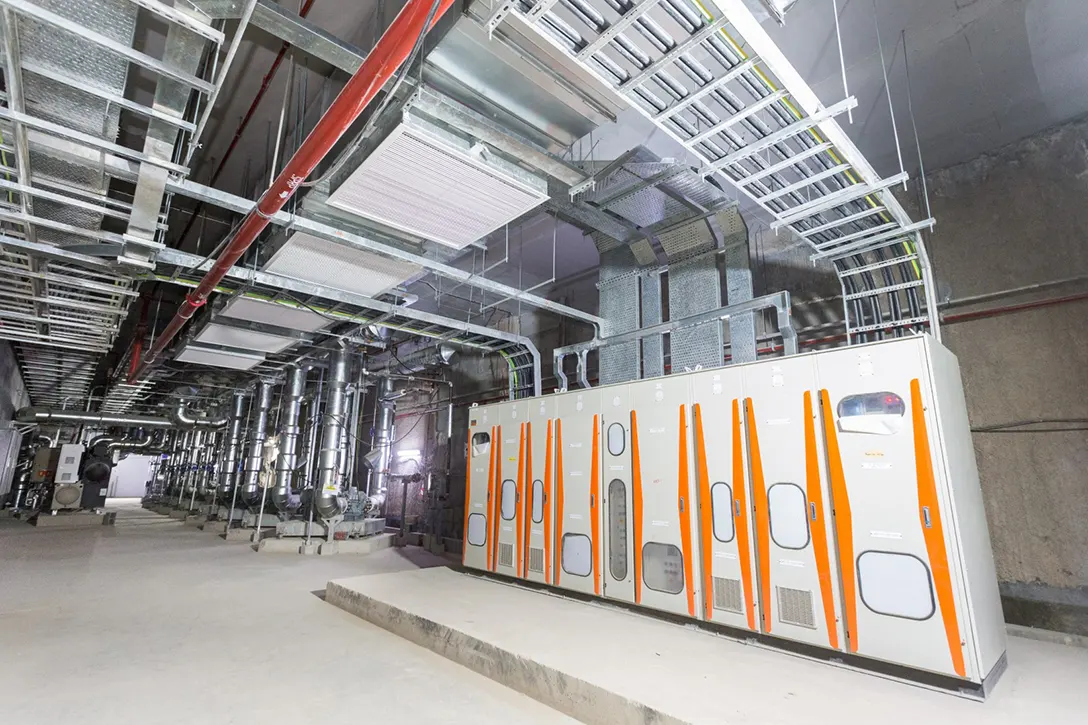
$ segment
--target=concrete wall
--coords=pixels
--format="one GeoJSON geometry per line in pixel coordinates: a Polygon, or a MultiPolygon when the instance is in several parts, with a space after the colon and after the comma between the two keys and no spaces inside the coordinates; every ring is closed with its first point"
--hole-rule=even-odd
{"type": "MultiPolygon", "coordinates": [[[[971,161],[928,175],[931,210],[939,224],[928,242],[942,299],[954,300],[1088,274],[1088,120],[1059,127],[971,161]]],[[[1082,430],[1067,432],[974,433],[975,447],[1008,620],[1029,625],[1088,633],[1088,434],[1082,430]]],[[[975,428],[1027,419],[1088,417],[1088,299],[1088,283],[1082,281],[945,308],[944,342],[960,358],[971,422],[975,428]],[[979,319],[963,319],[981,310],[1061,298],[1081,299],[979,319]]]]}

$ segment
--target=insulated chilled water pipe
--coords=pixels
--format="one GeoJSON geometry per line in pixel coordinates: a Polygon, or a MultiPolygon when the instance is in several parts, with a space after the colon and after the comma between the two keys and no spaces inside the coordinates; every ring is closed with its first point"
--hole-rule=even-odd
{"type": "Polygon", "coordinates": [[[253,424],[250,431],[248,455],[246,461],[243,486],[239,492],[239,501],[248,508],[259,502],[261,497],[259,476],[263,463],[263,449],[267,434],[266,430],[269,410],[271,406],[273,386],[271,382],[263,380],[258,383],[258,390],[254,400],[255,408],[253,418],[253,424]]]}
{"type": "Polygon", "coordinates": [[[378,409],[375,420],[375,437],[372,451],[366,456],[368,463],[372,463],[373,474],[368,487],[368,493],[379,494],[384,493],[387,485],[394,438],[394,431],[397,395],[394,391],[394,380],[386,375],[380,378],[377,385],[376,402],[378,409]]]}
{"type": "Polygon", "coordinates": [[[238,470],[238,456],[240,448],[246,396],[244,392],[236,391],[234,395],[230,423],[220,475],[219,488],[219,494],[224,498],[230,496],[235,486],[238,470]]]}
{"type": "Polygon", "coordinates": [[[280,211],[347,130],[355,122],[388,80],[394,76],[412,53],[422,35],[442,17],[454,0],[409,0],[302,144],[270,187],[263,193],[255,206],[227,239],[222,252],[194,290],[188,294],[170,322],[146,352],[138,368],[127,377],[132,383],[144,375],[198,309],[204,305],[219,283],[269,224],[273,215],[280,211]]]}
{"type": "Polygon", "coordinates": [[[317,485],[313,493],[313,508],[316,514],[325,520],[335,518],[343,512],[343,504],[340,498],[339,461],[344,425],[345,390],[349,375],[349,352],[344,348],[340,348],[333,355],[330,371],[324,417],[324,424],[318,462],[317,485]]]}
{"type": "Polygon", "coordinates": [[[301,404],[306,382],[306,369],[296,366],[290,369],[287,387],[282,396],[280,421],[281,425],[281,434],[279,454],[276,466],[276,479],[272,499],[278,512],[285,513],[298,506],[296,501],[292,506],[291,493],[291,485],[297,465],[296,449],[300,431],[299,426],[301,404]]]}

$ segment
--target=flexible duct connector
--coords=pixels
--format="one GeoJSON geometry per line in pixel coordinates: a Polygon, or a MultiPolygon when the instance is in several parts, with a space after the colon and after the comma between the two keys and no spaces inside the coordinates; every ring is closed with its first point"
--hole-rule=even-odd
{"type": "Polygon", "coordinates": [[[332,362],[325,408],[321,446],[318,463],[317,484],[313,500],[314,512],[326,521],[343,513],[343,503],[340,498],[339,463],[338,459],[341,454],[341,438],[344,430],[345,392],[348,381],[349,367],[349,352],[342,348],[334,354],[332,362]]]}
{"type": "Polygon", "coordinates": [[[306,370],[296,366],[290,369],[287,388],[282,397],[280,418],[281,422],[280,447],[276,467],[276,481],[272,499],[277,511],[285,513],[298,507],[298,502],[291,499],[291,483],[297,464],[296,450],[300,432],[299,424],[301,404],[306,382],[306,370]]]}
{"type": "Polygon", "coordinates": [[[226,447],[220,475],[219,488],[219,494],[225,500],[230,497],[233,492],[238,472],[238,459],[241,442],[242,426],[245,413],[246,395],[241,392],[235,392],[233,401],[226,447]]]}
{"type": "Polygon", "coordinates": [[[273,385],[269,382],[262,380],[258,385],[258,390],[255,400],[256,408],[253,412],[253,421],[249,438],[249,449],[246,461],[243,486],[239,492],[239,501],[248,508],[260,503],[261,495],[259,481],[259,476],[263,463],[263,449],[267,434],[268,413],[271,406],[273,385]]]}

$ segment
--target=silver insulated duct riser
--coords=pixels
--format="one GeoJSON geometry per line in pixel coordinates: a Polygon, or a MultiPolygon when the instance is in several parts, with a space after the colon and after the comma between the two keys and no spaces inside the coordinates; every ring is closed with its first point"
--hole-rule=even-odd
{"type": "Polygon", "coordinates": [[[261,497],[259,477],[263,463],[264,445],[267,435],[268,412],[271,406],[273,385],[269,382],[261,380],[258,385],[258,389],[254,399],[254,408],[252,412],[252,424],[250,429],[248,449],[243,477],[243,484],[238,494],[238,502],[249,508],[259,504],[261,497]]]}
{"type": "Polygon", "coordinates": [[[321,444],[318,460],[318,479],[313,501],[315,514],[327,522],[341,515],[343,511],[343,504],[340,498],[339,458],[342,454],[342,438],[344,427],[346,389],[349,375],[349,354],[347,350],[341,349],[334,354],[330,368],[321,444]]]}
{"type": "Polygon", "coordinates": [[[300,432],[299,425],[301,405],[306,382],[306,370],[297,366],[290,368],[286,389],[282,397],[280,419],[280,445],[276,468],[275,488],[272,497],[276,509],[281,513],[285,513],[298,507],[298,501],[292,500],[291,486],[297,466],[297,457],[296,452],[300,432]]]}
{"type": "Polygon", "coordinates": [[[368,492],[377,495],[385,492],[388,481],[392,452],[397,397],[394,393],[394,381],[386,376],[379,380],[377,390],[377,411],[375,423],[375,433],[373,449],[366,457],[373,469],[368,492]]]}
{"type": "Polygon", "coordinates": [[[238,474],[238,458],[241,446],[242,428],[244,420],[246,404],[246,397],[244,393],[236,392],[233,399],[229,430],[227,435],[219,482],[219,496],[225,500],[232,495],[238,474]]]}

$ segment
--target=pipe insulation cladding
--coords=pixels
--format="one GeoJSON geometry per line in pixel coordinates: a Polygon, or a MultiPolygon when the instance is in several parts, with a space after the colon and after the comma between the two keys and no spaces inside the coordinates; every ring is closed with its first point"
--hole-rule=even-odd
{"type": "Polygon", "coordinates": [[[350,358],[347,349],[341,348],[335,352],[330,367],[321,444],[318,460],[317,485],[313,499],[314,512],[325,521],[331,520],[343,513],[344,504],[340,497],[339,456],[343,454],[341,440],[344,430],[344,424],[346,388],[348,383],[350,358]]]}
{"type": "Polygon", "coordinates": [[[242,429],[246,408],[246,393],[238,391],[234,393],[228,433],[222,466],[220,471],[219,494],[225,499],[230,497],[234,489],[238,473],[238,459],[241,443],[242,429]]]}
{"type": "Polygon", "coordinates": [[[298,508],[299,502],[292,499],[292,482],[297,466],[296,450],[300,433],[300,410],[306,383],[307,372],[305,368],[294,366],[289,369],[287,388],[282,395],[280,419],[280,445],[276,468],[275,488],[272,495],[272,499],[277,511],[283,513],[298,508]]]}
{"type": "Polygon", "coordinates": [[[271,406],[273,390],[273,383],[264,379],[258,383],[258,387],[254,402],[255,408],[252,412],[252,424],[249,436],[249,447],[245,465],[243,484],[238,496],[240,502],[248,508],[252,508],[260,502],[261,496],[259,477],[264,459],[264,446],[267,436],[268,413],[271,406]]]}

